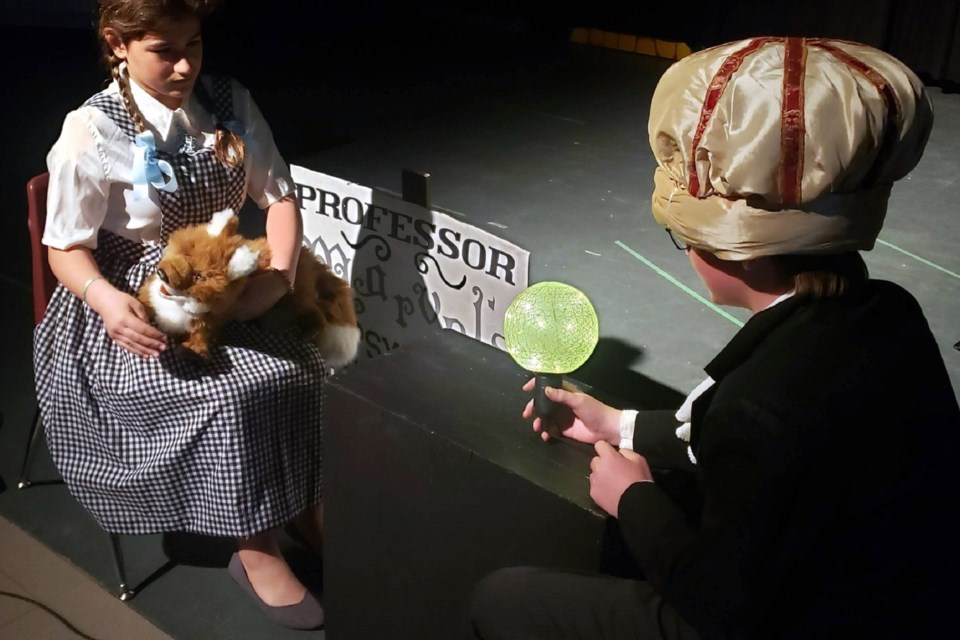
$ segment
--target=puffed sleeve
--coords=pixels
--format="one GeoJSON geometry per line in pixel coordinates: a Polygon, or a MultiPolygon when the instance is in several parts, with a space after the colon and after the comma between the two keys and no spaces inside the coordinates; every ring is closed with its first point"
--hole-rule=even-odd
{"type": "Polygon", "coordinates": [[[43,239],[45,245],[59,249],[80,246],[96,248],[98,232],[106,216],[109,188],[105,156],[103,152],[103,136],[94,123],[89,109],[82,108],[67,114],[61,134],[47,156],[47,167],[50,175],[47,198],[47,215],[43,239]]]}
{"type": "Polygon", "coordinates": [[[245,166],[248,194],[260,208],[264,209],[294,192],[295,188],[288,166],[276,146],[271,129],[248,91],[234,80],[233,87],[236,114],[244,125],[246,130],[244,135],[245,153],[245,166]]]}

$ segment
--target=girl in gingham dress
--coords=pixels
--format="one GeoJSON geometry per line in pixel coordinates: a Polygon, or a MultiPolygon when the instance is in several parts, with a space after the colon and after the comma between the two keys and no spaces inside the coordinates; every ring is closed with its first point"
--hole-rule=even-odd
{"type": "Polygon", "coordinates": [[[224,329],[220,345],[206,362],[178,355],[149,320],[135,293],[157,263],[169,233],[182,226],[209,221],[213,213],[230,207],[238,211],[248,195],[267,212],[266,231],[275,270],[251,279],[238,305],[241,320],[255,319],[287,293],[295,273],[302,231],[292,180],[265,121],[247,91],[230,79],[199,76],[202,53],[200,26],[214,0],[100,0],[99,36],[114,81],[66,118],[62,133],[47,158],[50,177],[45,235],[50,265],[60,283],[35,334],[35,365],[38,395],[51,453],[70,490],[107,531],[128,534],[181,531],[238,538],[238,548],[229,572],[274,620],[291,627],[312,628],[323,624],[322,607],[290,570],[279,551],[273,530],[291,521],[316,551],[320,550],[321,450],[321,390],[326,370],[316,347],[291,334],[266,333],[253,323],[237,322],[224,329]]]}

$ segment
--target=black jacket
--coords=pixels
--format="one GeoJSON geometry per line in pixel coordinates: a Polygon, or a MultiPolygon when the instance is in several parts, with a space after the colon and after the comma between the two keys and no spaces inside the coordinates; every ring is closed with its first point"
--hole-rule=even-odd
{"type": "Polygon", "coordinates": [[[624,538],[648,578],[685,619],[708,637],[805,638],[942,637],[942,619],[957,603],[958,489],[960,485],[960,411],[939,351],[917,302],[898,285],[873,280],[856,292],[822,301],[790,299],[755,315],[705,369],[717,383],[693,404],[691,444],[698,463],[694,468],[686,457],[686,444],[674,436],[675,423],[641,413],[636,424],[635,446],[652,464],[695,472],[703,507],[694,523],[653,483],[636,483],[624,493],[618,508],[624,538]]]}

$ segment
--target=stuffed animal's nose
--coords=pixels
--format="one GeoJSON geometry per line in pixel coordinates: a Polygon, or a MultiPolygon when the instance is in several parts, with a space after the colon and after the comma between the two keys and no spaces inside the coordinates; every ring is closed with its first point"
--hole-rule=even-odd
{"type": "Polygon", "coordinates": [[[158,268],[157,270],[157,274],[161,281],[167,284],[169,284],[169,279],[167,275],[163,269],[162,268],[158,268]]]}

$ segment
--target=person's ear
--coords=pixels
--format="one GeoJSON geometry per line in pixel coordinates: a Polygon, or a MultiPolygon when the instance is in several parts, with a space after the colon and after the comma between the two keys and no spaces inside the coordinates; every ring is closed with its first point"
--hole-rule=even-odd
{"type": "Polygon", "coordinates": [[[108,27],[103,30],[102,36],[117,58],[121,60],[125,60],[127,53],[126,46],[114,29],[108,27]]]}

